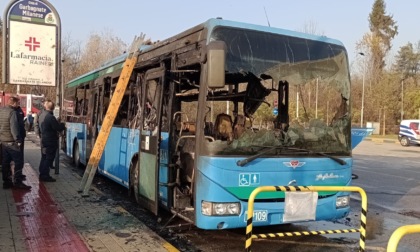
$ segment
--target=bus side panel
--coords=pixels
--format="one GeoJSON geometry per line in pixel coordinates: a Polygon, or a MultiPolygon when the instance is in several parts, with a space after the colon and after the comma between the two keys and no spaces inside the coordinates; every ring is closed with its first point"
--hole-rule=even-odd
{"type": "Polygon", "coordinates": [[[168,195],[169,191],[168,190],[169,186],[165,186],[169,181],[169,169],[168,164],[169,142],[169,134],[166,132],[162,132],[161,135],[160,152],[159,173],[159,193],[160,203],[165,206],[168,207],[168,195]]]}
{"type": "Polygon", "coordinates": [[[77,139],[78,145],[79,146],[80,162],[84,164],[85,165],[87,164],[86,159],[86,125],[85,125],[81,123],[77,123],[67,122],[66,125],[66,152],[67,156],[72,157],[73,157],[74,140],[77,139]]]}
{"type": "Polygon", "coordinates": [[[133,156],[137,154],[139,149],[139,130],[129,129],[128,128],[112,127],[106,146],[99,163],[99,172],[107,177],[128,188],[129,184],[129,170],[131,162],[133,156]]]}

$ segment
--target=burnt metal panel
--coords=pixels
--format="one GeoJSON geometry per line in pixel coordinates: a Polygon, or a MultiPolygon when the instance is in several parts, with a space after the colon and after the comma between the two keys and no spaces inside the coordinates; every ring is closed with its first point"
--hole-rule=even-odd
{"type": "Polygon", "coordinates": [[[136,67],[140,67],[151,64],[149,62],[155,62],[161,60],[163,56],[171,57],[171,54],[174,52],[191,49],[191,45],[194,50],[197,45],[205,45],[206,35],[207,37],[207,31],[204,27],[200,25],[178,35],[161,42],[156,43],[153,47],[145,52],[140,54],[138,60],[136,67]]]}

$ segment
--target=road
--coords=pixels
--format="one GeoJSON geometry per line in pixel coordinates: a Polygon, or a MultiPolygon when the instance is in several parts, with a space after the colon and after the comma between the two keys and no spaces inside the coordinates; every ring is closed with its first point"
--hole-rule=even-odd
{"type": "MultiPolygon", "coordinates": [[[[353,150],[354,162],[354,172],[359,178],[353,181],[353,185],[363,188],[367,192],[368,202],[366,251],[385,251],[389,239],[393,231],[400,226],[412,224],[420,224],[420,146],[404,147],[394,143],[380,143],[369,141],[364,141],[353,150]]],[[[97,175],[93,183],[110,198],[142,221],[160,235],[177,246],[181,251],[190,252],[207,251],[211,252],[222,251],[244,251],[245,229],[213,231],[200,230],[192,227],[188,230],[180,231],[176,229],[160,229],[170,216],[156,218],[150,213],[140,207],[127,197],[127,190],[107,179],[97,175]]],[[[347,234],[318,236],[292,237],[270,240],[259,240],[253,241],[253,251],[288,251],[293,252],[312,251],[333,252],[342,251],[358,251],[359,233],[347,234]]],[[[352,210],[348,217],[337,222],[314,222],[295,225],[288,225],[265,228],[256,228],[254,233],[266,233],[311,230],[329,230],[355,228],[360,228],[360,196],[354,192],[351,202],[352,210]]],[[[420,251],[420,234],[413,234],[402,237],[398,247],[398,252],[414,252],[420,251]]],[[[82,175],[83,169],[77,169],[82,175]]]]}
{"type": "MultiPolygon", "coordinates": [[[[353,154],[354,159],[353,172],[359,178],[353,181],[353,185],[361,187],[366,191],[368,200],[368,211],[367,230],[368,232],[366,244],[371,246],[386,247],[389,238],[394,230],[400,226],[412,224],[420,224],[420,147],[416,146],[404,147],[398,144],[392,143],[385,143],[370,141],[364,141],[354,149],[353,154]]],[[[420,234],[412,234],[403,237],[400,242],[398,251],[420,251],[420,234]]],[[[355,209],[350,216],[353,221],[358,218],[358,214],[355,209]]],[[[359,199],[358,195],[354,195],[352,199],[359,199]]],[[[357,204],[357,201],[351,204],[353,205],[357,204]]]]}

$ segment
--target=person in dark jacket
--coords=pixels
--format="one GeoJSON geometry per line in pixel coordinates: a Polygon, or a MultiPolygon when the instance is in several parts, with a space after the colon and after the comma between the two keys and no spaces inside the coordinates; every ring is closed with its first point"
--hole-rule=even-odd
{"type": "Polygon", "coordinates": [[[41,160],[39,168],[39,177],[40,181],[49,182],[55,182],[56,180],[50,176],[50,167],[52,167],[58,147],[59,133],[65,129],[65,125],[63,123],[59,123],[53,114],[55,106],[52,101],[47,101],[45,104],[45,108],[46,112],[41,113],[39,120],[41,135],[41,160]]]}
{"type": "MultiPolygon", "coordinates": [[[[21,107],[20,108],[20,103],[19,101],[17,107],[14,108],[17,114],[19,130],[19,138],[23,139],[21,144],[20,145],[20,149],[22,153],[22,160],[24,160],[24,140],[26,136],[26,132],[24,118],[24,113],[21,107]]],[[[20,175],[18,174],[17,176],[20,176],[21,181],[22,180],[26,180],[26,176],[21,173],[20,175]]],[[[17,99],[20,99],[20,97],[16,95],[17,96],[13,96],[17,99]]],[[[16,173],[15,175],[15,179],[16,179],[16,173]]]]}
{"type": "Polygon", "coordinates": [[[23,157],[23,153],[20,148],[24,140],[23,136],[21,134],[17,109],[19,101],[19,98],[15,97],[10,97],[8,106],[0,109],[0,140],[2,144],[2,168],[3,188],[6,189],[13,187],[19,189],[30,190],[31,186],[25,185],[22,181],[23,157]],[[12,178],[11,165],[12,160],[14,163],[14,184],[12,178]]]}
{"type": "MultiPolygon", "coordinates": [[[[36,117],[34,120],[34,131],[38,138],[41,138],[41,134],[40,125],[42,122],[40,121],[42,117],[42,121],[43,120],[45,119],[45,115],[49,112],[46,109],[46,105],[48,102],[52,102],[53,101],[49,99],[45,99],[43,102],[43,106],[41,110],[38,112],[36,117]]],[[[41,157],[42,155],[42,140],[40,141],[41,145],[41,157]]],[[[55,169],[54,165],[49,168],[51,169],[55,169]]],[[[40,166],[39,169],[40,171],[41,164],[40,162],[40,166]]]]}
{"type": "MultiPolygon", "coordinates": [[[[35,120],[34,121],[34,129],[35,133],[39,139],[41,137],[40,126],[40,121],[41,114],[46,113],[46,111],[45,106],[47,102],[51,102],[50,98],[43,101],[43,107],[38,113],[35,120]]],[[[44,116],[43,117],[44,119],[44,116]]]]}
{"type": "Polygon", "coordinates": [[[28,111],[28,113],[26,117],[26,123],[27,129],[26,127],[27,132],[31,132],[33,129],[34,118],[31,111],[28,111]]]}

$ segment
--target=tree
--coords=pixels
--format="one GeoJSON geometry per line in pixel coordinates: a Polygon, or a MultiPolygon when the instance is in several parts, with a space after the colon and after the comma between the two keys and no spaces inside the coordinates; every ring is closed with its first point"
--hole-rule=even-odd
{"type": "Polygon", "coordinates": [[[80,74],[88,72],[97,68],[103,64],[104,62],[122,54],[126,50],[127,46],[121,39],[117,37],[111,32],[104,30],[101,34],[93,33],[89,38],[80,56],[80,61],[78,67],[79,70],[82,71],[80,74]]]}
{"type": "Polygon", "coordinates": [[[359,50],[363,51],[365,55],[369,57],[370,65],[369,73],[373,84],[377,84],[379,79],[386,65],[385,63],[385,59],[392,47],[392,40],[398,33],[398,27],[395,22],[392,15],[388,15],[385,13],[386,5],[383,0],[375,0],[372,11],[369,15],[370,33],[364,35],[362,39],[357,46],[359,50]]]}
{"type": "Polygon", "coordinates": [[[401,47],[395,59],[395,62],[393,66],[393,70],[398,73],[399,73],[402,79],[410,78],[410,77],[414,79],[416,84],[418,83],[417,78],[420,68],[420,41],[414,46],[410,42],[405,45],[401,47]]]}
{"type": "Polygon", "coordinates": [[[377,66],[378,70],[382,71],[385,66],[385,62],[384,59],[389,51],[391,50],[391,42],[394,37],[398,34],[398,27],[393,19],[393,15],[386,15],[385,12],[386,5],[383,0],[375,0],[372,11],[369,16],[370,28],[372,35],[377,38],[377,43],[370,49],[374,49],[376,51],[372,51],[373,60],[374,65],[377,66]]]}
{"type": "Polygon", "coordinates": [[[370,31],[363,36],[356,46],[357,49],[363,56],[365,88],[365,111],[364,116],[366,121],[376,121],[381,120],[381,113],[387,114],[386,120],[392,120],[392,122],[398,118],[397,111],[399,101],[395,93],[398,93],[398,87],[400,86],[395,84],[400,82],[394,74],[389,74],[386,70],[386,65],[385,60],[392,47],[392,40],[398,33],[398,27],[391,14],[386,14],[386,6],[383,0],[375,0],[368,18],[370,31]]]}
{"type": "Polygon", "coordinates": [[[298,31],[310,34],[322,36],[325,36],[325,33],[322,31],[318,31],[317,23],[312,21],[305,22],[303,29],[299,30],[298,31]]]}
{"type": "Polygon", "coordinates": [[[81,42],[72,40],[70,35],[68,35],[62,39],[61,47],[62,71],[63,77],[63,82],[66,83],[71,80],[84,73],[85,70],[80,69],[79,65],[81,60],[82,49],[81,46],[81,42]]]}

